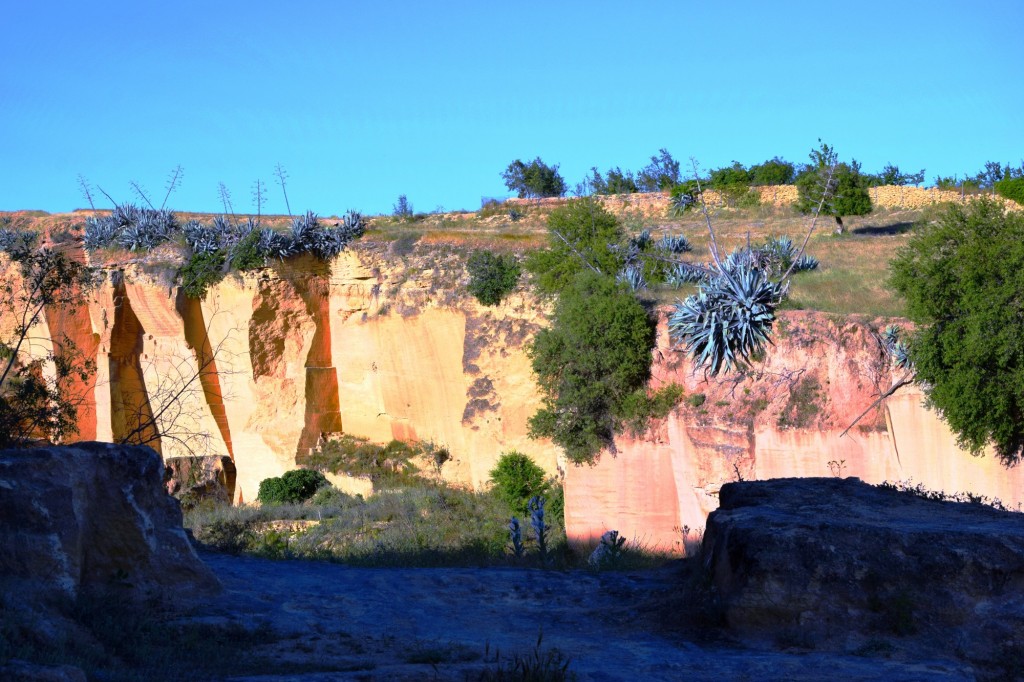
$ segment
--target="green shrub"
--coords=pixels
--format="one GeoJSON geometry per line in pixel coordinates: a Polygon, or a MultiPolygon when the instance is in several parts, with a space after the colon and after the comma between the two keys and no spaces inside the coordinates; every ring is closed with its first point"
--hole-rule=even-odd
{"type": "Polygon", "coordinates": [[[1017,177],[1015,178],[1009,178],[1001,180],[995,183],[995,187],[996,193],[1003,197],[1014,201],[1024,206],[1024,177],[1017,177]]]}
{"type": "Polygon", "coordinates": [[[833,216],[837,224],[837,232],[842,233],[844,229],[842,217],[868,215],[873,209],[865,178],[860,173],[860,166],[855,160],[850,163],[839,163],[835,149],[822,142],[820,148],[812,151],[810,155],[811,163],[796,179],[799,194],[796,206],[801,213],[808,214],[816,210],[820,204],[824,192],[828,190],[830,195],[821,208],[821,215],[833,216]],[[826,188],[826,181],[830,167],[832,170],[831,181],[826,188]]]}
{"type": "Polygon", "coordinates": [[[651,418],[661,419],[666,417],[682,398],[685,389],[680,385],[675,383],[670,383],[651,393],[645,388],[638,389],[632,393],[623,401],[622,410],[622,418],[630,430],[634,433],[639,434],[645,431],[651,418]]]}
{"type": "Polygon", "coordinates": [[[536,286],[544,294],[556,294],[567,286],[578,273],[596,268],[604,274],[613,276],[622,268],[624,261],[622,251],[614,248],[625,240],[625,233],[618,219],[606,210],[600,202],[589,197],[570,200],[555,210],[548,216],[549,248],[532,252],[527,258],[525,268],[536,275],[536,286]]]}
{"type": "Polygon", "coordinates": [[[650,377],[651,351],[655,342],[655,328],[646,311],[625,285],[586,270],[578,274],[559,297],[550,327],[538,333],[528,351],[543,397],[543,406],[530,420],[530,434],[535,437],[548,437],[565,450],[569,459],[575,462],[592,462],[601,449],[612,444],[615,433],[621,430],[625,419],[635,419],[635,402],[628,399],[637,391],[644,390],[650,377]]]}
{"type": "Polygon", "coordinates": [[[774,156],[773,159],[751,166],[749,172],[751,185],[787,185],[792,183],[795,175],[794,164],[774,156]]]}
{"type": "Polygon", "coordinates": [[[394,440],[384,445],[369,442],[366,438],[357,437],[350,434],[324,441],[302,463],[314,468],[335,473],[344,473],[352,475],[368,475],[372,480],[396,484],[412,484],[418,481],[418,469],[411,459],[424,454],[430,454],[428,445],[421,443],[410,443],[394,440]]]}
{"type": "Polygon", "coordinates": [[[200,299],[204,298],[209,288],[224,279],[225,273],[224,267],[226,260],[224,252],[219,250],[211,253],[193,254],[187,263],[179,271],[178,275],[183,291],[187,297],[200,299]]]}
{"type": "Polygon", "coordinates": [[[536,464],[526,455],[513,450],[505,453],[499,459],[495,467],[490,473],[491,480],[494,484],[493,490],[497,497],[507,503],[516,515],[526,516],[528,502],[532,497],[545,495],[549,489],[544,470],[536,464]]]}
{"type": "Polygon", "coordinates": [[[892,263],[892,285],[906,298],[907,315],[918,326],[908,345],[918,384],[924,388],[929,404],[939,412],[957,436],[959,445],[979,455],[990,441],[998,457],[1007,465],[1019,461],[1024,451],[1024,323],[1021,316],[1022,273],[1024,269],[1024,214],[1005,210],[1002,202],[980,197],[965,205],[949,205],[937,221],[922,226],[892,263]]]}
{"type": "Polygon", "coordinates": [[[259,231],[254,230],[235,245],[231,252],[230,268],[240,271],[244,271],[261,268],[266,265],[266,258],[260,251],[259,247],[260,235],[259,231]]]}
{"type": "Polygon", "coordinates": [[[517,193],[519,198],[540,197],[558,197],[564,195],[566,191],[566,185],[564,180],[558,172],[558,165],[548,166],[539,157],[527,164],[518,159],[512,162],[501,175],[508,189],[517,193]]]}
{"type": "Polygon", "coordinates": [[[500,255],[487,250],[474,252],[468,260],[467,267],[470,277],[468,291],[475,296],[480,303],[487,306],[495,306],[516,287],[520,274],[520,268],[515,256],[510,254],[500,255]]]}
{"type": "Polygon", "coordinates": [[[298,469],[287,472],[280,477],[264,479],[259,486],[257,499],[263,504],[281,504],[302,502],[312,497],[319,488],[328,484],[323,474],[318,471],[307,469],[298,469]]]}

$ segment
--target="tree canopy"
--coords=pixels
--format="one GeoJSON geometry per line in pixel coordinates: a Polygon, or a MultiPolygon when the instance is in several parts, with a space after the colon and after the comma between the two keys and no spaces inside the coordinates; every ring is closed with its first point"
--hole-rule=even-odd
{"type": "Polygon", "coordinates": [[[838,157],[833,147],[825,143],[820,143],[820,147],[809,154],[811,162],[796,179],[799,194],[796,208],[802,213],[808,214],[817,209],[823,193],[828,190],[830,197],[821,207],[821,214],[834,216],[839,234],[845,229],[841,218],[848,216],[868,215],[872,210],[872,204],[867,189],[868,184],[865,177],[860,172],[860,164],[854,160],[849,163],[838,162],[838,157]]]}
{"type": "Polygon", "coordinates": [[[558,197],[564,195],[566,191],[566,183],[558,171],[558,165],[549,166],[538,157],[527,164],[518,159],[512,162],[501,175],[508,189],[517,193],[518,198],[551,197],[558,197]]]}
{"type": "Polygon", "coordinates": [[[929,404],[940,412],[964,448],[979,454],[989,442],[1005,465],[1018,462],[1024,453],[1024,214],[1005,211],[1000,201],[978,198],[965,205],[950,205],[937,221],[924,226],[899,253],[892,264],[892,283],[907,301],[907,315],[919,326],[909,342],[909,355],[916,369],[916,379],[926,393],[929,404]]]}
{"type": "Polygon", "coordinates": [[[618,219],[606,210],[600,202],[590,197],[585,197],[571,200],[552,211],[548,218],[549,241],[548,248],[532,252],[525,262],[526,269],[536,275],[536,285],[541,292],[549,295],[556,294],[567,286],[579,272],[586,269],[613,276],[622,268],[625,259],[623,253],[615,247],[625,241],[625,233],[618,219]]]}
{"type": "Polygon", "coordinates": [[[574,462],[592,461],[601,449],[612,445],[614,434],[635,417],[638,405],[645,406],[646,384],[650,377],[651,351],[655,342],[655,325],[628,287],[609,277],[588,270],[578,272],[558,297],[551,328],[540,330],[528,352],[543,396],[543,406],[530,420],[530,435],[550,438],[565,450],[567,457],[574,462]]]}

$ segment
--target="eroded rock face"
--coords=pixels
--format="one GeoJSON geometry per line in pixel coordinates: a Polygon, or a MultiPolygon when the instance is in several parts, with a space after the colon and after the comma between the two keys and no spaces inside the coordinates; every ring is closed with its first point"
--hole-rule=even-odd
{"type": "Polygon", "coordinates": [[[219,503],[229,504],[233,501],[236,478],[236,467],[228,456],[208,456],[182,457],[169,458],[164,461],[164,483],[167,493],[175,497],[187,509],[202,501],[211,501],[219,503]]]}
{"type": "Polygon", "coordinates": [[[854,651],[874,643],[895,650],[932,651],[988,667],[1024,653],[1024,514],[1000,511],[984,506],[927,500],[911,494],[870,486],[856,479],[790,478],[726,484],[720,491],[721,507],[709,516],[701,557],[723,606],[729,629],[751,641],[778,644],[781,637],[795,638],[811,648],[854,651]]]}
{"type": "Polygon", "coordinates": [[[0,547],[0,579],[7,594],[74,598],[84,591],[117,587],[120,593],[140,599],[167,594],[203,595],[219,590],[219,583],[211,571],[198,559],[183,530],[179,504],[166,494],[163,484],[163,462],[151,448],[97,443],[80,443],[72,446],[0,451],[0,547]]]}

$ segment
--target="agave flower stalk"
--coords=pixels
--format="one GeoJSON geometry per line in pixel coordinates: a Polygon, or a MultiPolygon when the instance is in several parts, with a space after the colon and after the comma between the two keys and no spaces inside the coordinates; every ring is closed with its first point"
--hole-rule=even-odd
{"type": "Polygon", "coordinates": [[[522,539],[522,532],[521,525],[517,517],[513,516],[510,520],[508,526],[514,557],[519,560],[524,554],[524,547],[522,539]]]}
{"type": "Polygon", "coordinates": [[[544,506],[545,502],[544,498],[538,496],[534,496],[529,500],[528,509],[531,514],[531,525],[534,531],[537,541],[539,554],[542,564],[547,564],[548,560],[548,555],[547,540],[550,528],[546,523],[544,506]]]}

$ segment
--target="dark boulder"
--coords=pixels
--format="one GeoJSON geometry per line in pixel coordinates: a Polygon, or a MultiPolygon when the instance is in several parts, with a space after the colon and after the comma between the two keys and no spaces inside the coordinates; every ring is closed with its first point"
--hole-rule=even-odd
{"type": "Polygon", "coordinates": [[[180,505],[165,492],[163,460],[152,448],[98,443],[79,444],[0,452],[0,584],[8,595],[26,599],[30,595],[75,599],[83,590],[116,588],[121,595],[139,599],[163,596],[202,595],[219,590],[217,578],[197,557],[183,529],[180,505]]]}
{"type": "Polygon", "coordinates": [[[909,493],[867,485],[857,479],[793,479],[730,483],[720,489],[720,508],[709,516],[701,558],[730,630],[748,641],[779,645],[794,641],[809,648],[913,656],[938,655],[976,664],[983,671],[1010,669],[1024,660],[1024,514],[996,510],[987,506],[931,500],[909,493]]]}

